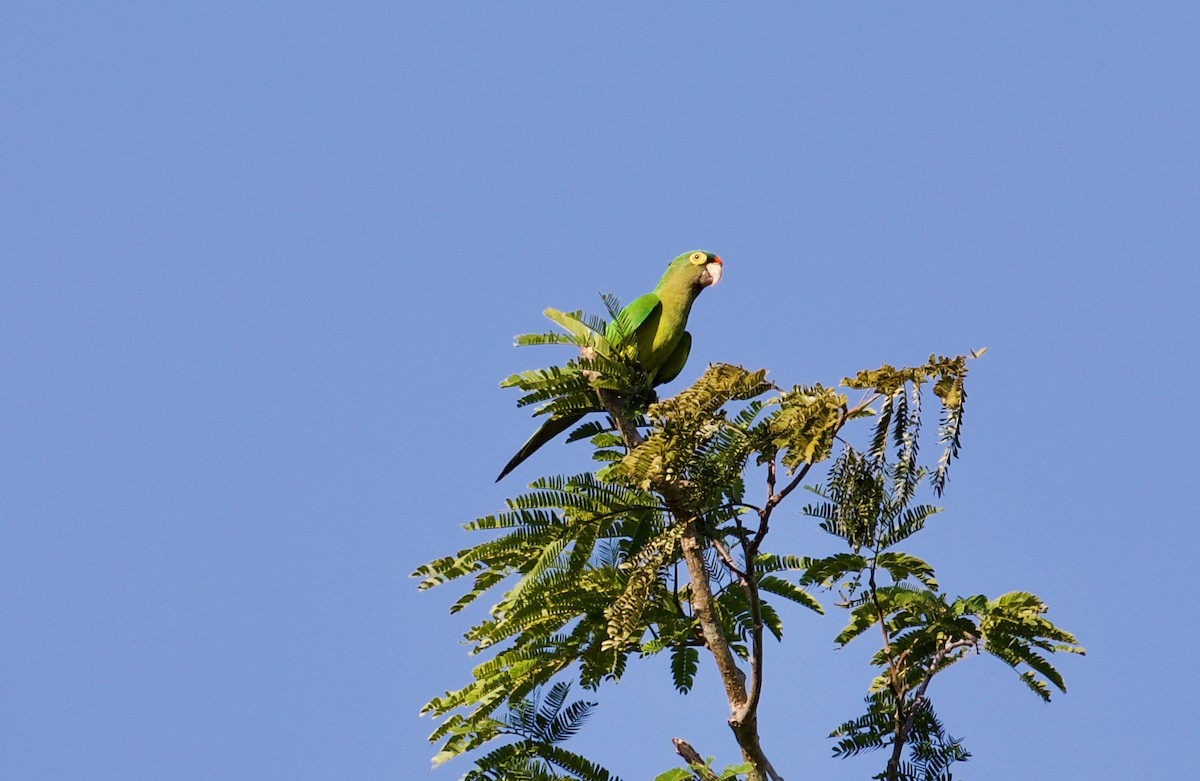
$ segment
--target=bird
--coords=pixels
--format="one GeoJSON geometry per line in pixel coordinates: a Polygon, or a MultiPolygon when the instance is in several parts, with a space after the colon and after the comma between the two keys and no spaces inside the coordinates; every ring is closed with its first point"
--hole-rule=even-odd
{"type": "MultiPolygon", "coordinates": [[[[718,255],[701,250],[681,254],[672,260],[653,291],[631,301],[607,327],[605,337],[610,344],[626,349],[647,375],[653,387],[669,382],[681,372],[688,358],[692,340],[686,326],[693,303],[705,288],[719,283],[723,270],[723,261],[718,255]]],[[[591,410],[583,410],[549,418],[515,454],[496,479],[497,483],[547,442],[579,421],[591,410]]]]}

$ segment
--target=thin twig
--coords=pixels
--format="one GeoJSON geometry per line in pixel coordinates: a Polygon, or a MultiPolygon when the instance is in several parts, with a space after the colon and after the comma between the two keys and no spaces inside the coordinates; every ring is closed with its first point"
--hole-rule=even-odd
{"type": "Polygon", "coordinates": [[[898,704],[903,701],[903,693],[900,688],[896,661],[892,656],[890,645],[890,639],[886,623],[886,617],[878,598],[878,590],[875,579],[876,561],[873,556],[869,570],[869,592],[871,601],[875,609],[880,626],[884,645],[884,651],[889,663],[889,686],[895,699],[898,704]]]}
{"type": "Polygon", "coordinates": [[[772,508],[777,505],[793,491],[800,484],[812,467],[813,463],[805,463],[803,467],[798,471],[793,479],[778,493],[773,495],[771,499],[768,503],[768,507],[772,508]]]}
{"type": "Polygon", "coordinates": [[[728,547],[723,541],[715,537],[711,539],[714,548],[717,552],[719,558],[729,571],[741,581],[747,580],[747,574],[737,566],[728,547]]]}
{"type": "MultiPolygon", "coordinates": [[[[925,694],[933,676],[940,671],[941,662],[953,651],[958,648],[974,645],[974,638],[952,641],[948,640],[943,647],[936,653],[926,669],[926,673],[912,701],[906,708],[906,715],[904,723],[900,727],[893,745],[893,751],[888,766],[889,777],[895,777],[898,772],[898,767],[904,744],[907,740],[914,725],[917,712],[925,699],[925,694]]],[[[897,713],[899,713],[902,703],[897,702],[897,713]]]]}

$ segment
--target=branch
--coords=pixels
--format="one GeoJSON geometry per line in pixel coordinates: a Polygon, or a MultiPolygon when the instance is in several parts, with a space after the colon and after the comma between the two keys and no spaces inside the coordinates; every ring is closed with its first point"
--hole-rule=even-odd
{"type": "Polygon", "coordinates": [[[751,648],[749,689],[746,702],[735,717],[740,721],[751,718],[756,714],[761,695],[763,672],[763,625],[761,603],[755,570],[755,559],[751,557],[746,560],[746,571],[740,582],[748,598],[751,614],[751,648]]]}
{"type": "Polygon", "coordinates": [[[597,394],[601,403],[612,419],[627,449],[632,450],[643,443],[644,439],[641,435],[628,411],[626,399],[621,395],[607,389],[597,389],[597,394]]]}
{"type": "MultiPolygon", "coordinates": [[[[773,495],[768,501],[766,509],[771,509],[778,504],[798,486],[810,470],[813,464],[807,462],[789,483],[778,493],[773,495]]],[[[839,431],[843,421],[839,421],[837,428],[839,431]]]]}
{"type": "Polygon", "coordinates": [[[915,715],[915,709],[925,700],[925,693],[933,677],[937,673],[943,660],[951,653],[958,648],[972,646],[976,640],[972,638],[953,641],[948,640],[942,649],[935,655],[928,668],[925,676],[913,699],[914,707],[910,712],[906,721],[905,727],[906,737],[908,731],[911,730],[915,715]]]}
{"type": "Polygon", "coordinates": [[[682,518],[676,515],[676,521],[686,523],[686,528],[681,543],[681,551],[691,579],[693,613],[700,623],[707,647],[713,656],[722,680],[731,711],[746,701],[747,695],[744,683],[745,676],[738,667],[720,624],[716,608],[716,603],[703,561],[703,543],[695,518],[682,518]]]}
{"type": "MultiPolygon", "coordinates": [[[[656,487],[675,523],[684,524],[684,532],[680,542],[681,553],[689,574],[693,615],[699,622],[705,646],[712,655],[722,681],[731,714],[728,722],[742,751],[743,758],[755,767],[749,781],[783,781],[762,751],[757,732],[757,690],[752,701],[746,687],[746,676],[738,666],[720,623],[715,598],[703,560],[704,540],[700,532],[698,516],[688,510],[679,482],[666,482],[656,487]]],[[[612,419],[628,450],[632,450],[645,441],[630,416],[625,401],[620,395],[604,389],[597,389],[599,400],[612,419]]],[[[751,663],[756,682],[761,663],[761,612],[755,592],[750,598],[755,617],[754,659],[751,663]]],[[[731,555],[727,566],[733,565],[731,555]]],[[[743,577],[743,584],[751,583],[743,577]]]]}
{"type": "Polygon", "coordinates": [[[673,738],[672,741],[677,753],[681,756],[691,769],[697,773],[703,781],[720,781],[720,777],[710,769],[697,751],[681,738],[673,738]]]}
{"type": "MultiPolygon", "coordinates": [[[[777,494],[773,492],[776,477],[774,459],[768,465],[768,498],[765,509],[768,511],[778,504],[799,486],[813,465],[812,463],[806,463],[789,483],[777,494]]],[[[834,434],[835,438],[848,420],[877,398],[879,394],[869,398],[865,398],[852,408],[840,410],[838,419],[834,427],[834,434]]]]}
{"type": "MultiPolygon", "coordinates": [[[[899,728],[893,746],[893,752],[888,764],[888,776],[890,780],[898,777],[898,769],[903,747],[912,729],[918,709],[925,700],[925,693],[933,677],[939,670],[940,664],[950,653],[958,648],[972,645],[975,641],[970,638],[960,640],[947,640],[943,647],[934,656],[927,668],[926,673],[909,707],[903,724],[899,728]]],[[[897,701],[897,714],[902,705],[902,701],[897,701]]]]}
{"type": "Polygon", "coordinates": [[[770,508],[772,499],[775,495],[776,477],[776,463],[777,453],[772,453],[771,457],[767,465],[767,501],[766,506],[770,508]]]}

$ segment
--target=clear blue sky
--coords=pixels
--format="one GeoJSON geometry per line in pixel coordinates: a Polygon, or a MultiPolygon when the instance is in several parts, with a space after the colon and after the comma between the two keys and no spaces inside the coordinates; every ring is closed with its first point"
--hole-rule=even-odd
{"type": "MultiPolygon", "coordinates": [[[[689,381],[715,359],[769,369],[780,383],[832,381],[862,368],[989,346],[971,377],[965,449],[944,502],[948,510],[918,544],[952,594],[1032,589],[1090,651],[1061,663],[1071,692],[1045,707],[994,659],[976,659],[939,678],[931,692],[949,726],[976,755],[961,775],[982,778],[1197,778],[1195,687],[1196,414],[1200,224],[1200,5],[1079,2],[933,5],[532,3],[10,3],[0,10],[0,454],[0,777],[7,779],[396,779],[426,777],[431,723],[415,715],[426,698],[466,681],[462,618],[446,615],[456,591],[418,595],[407,575],[418,564],[470,542],[460,527],[540,472],[584,465],[581,447],[551,446],[499,487],[491,480],[533,425],[496,384],[506,373],[555,360],[553,351],[512,350],[512,335],[541,327],[544,306],[599,308],[597,293],[642,294],[676,253],[703,246],[725,258],[725,279],[696,305],[689,381]]],[[[871,674],[858,650],[831,651],[840,620],[788,613],[788,645],[770,648],[763,744],[788,778],[860,779],[877,767],[831,760],[825,732],[856,710],[871,674]]],[[[677,700],[657,662],[602,693],[603,707],[574,745],[633,781],[672,766],[671,736],[733,759],[715,675],[705,666],[696,695],[677,700]]],[[[782,508],[781,539],[810,540],[796,506],[782,508]]],[[[467,769],[461,761],[427,777],[452,781],[467,769]]]]}

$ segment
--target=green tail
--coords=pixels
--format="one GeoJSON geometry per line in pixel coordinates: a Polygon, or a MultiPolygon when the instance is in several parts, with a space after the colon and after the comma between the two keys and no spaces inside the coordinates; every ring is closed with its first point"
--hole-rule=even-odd
{"type": "Polygon", "coordinates": [[[538,449],[559,434],[574,425],[586,415],[586,411],[552,418],[544,423],[520,449],[506,465],[496,479],[497,483],[538,449]]]}

